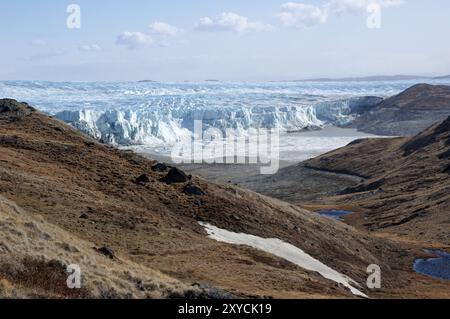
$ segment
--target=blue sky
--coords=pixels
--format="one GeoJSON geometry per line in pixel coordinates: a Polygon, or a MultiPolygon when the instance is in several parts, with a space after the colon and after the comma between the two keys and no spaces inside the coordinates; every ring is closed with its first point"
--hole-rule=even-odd
{"type": "Polygon", "coordinates": [[[148,79],[166,81],[201,80],[208,79],[258,81],[302,79],[316,77],[338,77],[389,74],[412,74],[435,75],[450,74],[450,0],[311,0],[307,1],[249,0],[168,0],[164,1],[136,0],[121,1],[91,0],[0,1],[0,37],[2,44],[0,55],[0,79],[4,80],[107,81],[148,79]],[[65,11],[70,3],[79,5],[81,12],[81,29],[68,29],[66,23],[69,14],[65,11]],[[368,15],[367,7],[375,2],[381,10],[380,28],[367,28],[368,15]]]}

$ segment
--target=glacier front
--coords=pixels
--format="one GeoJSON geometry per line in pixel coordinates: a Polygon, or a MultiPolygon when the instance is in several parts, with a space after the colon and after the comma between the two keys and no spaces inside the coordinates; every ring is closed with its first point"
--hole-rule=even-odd
{"type": "Polygon", "coordinates": [[[355,97],[336,101],[326,101],[308,105],[304,104],[287,106],[252,106],[240,105],[224,107],[211,107],[200,105],[171,104],[162,106],[161,104],[151,105],[123,110],[108,110],[104,111],[92,109],[69,111],[63,111],[56,114],[57,118],[75,127],[102,142],[115,145],[145,145],[172,144],[191,135],[193,131],[194,121],[201,120],[203,124],[203,129],[215,128],[225,133],[228,128],[245,134],[248,129],[271,128],[276,128],[286,132],[299,131],[307,129],[321,129],[325,124],[342,125],[349,124],[357,114],[357,110],[363,107],[368,107],[380,102],[381,98],[371,97],[355,97]]]}

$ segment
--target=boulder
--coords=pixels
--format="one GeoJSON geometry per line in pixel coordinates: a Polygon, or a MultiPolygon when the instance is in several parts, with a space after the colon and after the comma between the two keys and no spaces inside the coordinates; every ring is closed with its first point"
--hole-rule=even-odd
{"type": "Polygon", "coordinates": [[[113,259],[117,258],[116,257],[114,252],[111,248],[107,247],[104,247],[100,248],[96,248],[95,250],[99,253],[103,255],[108,258],[113,259]]]}
{"type": "Polygon", "coordinates": [[[16,112],[20,110],[17,104],[9,100],[3,100],[0,104],[0,113],[12,112],[16,112]]]}
{"type": "Polygon", "coordinates": [[[149,183],[150,181],[149,177],[145,174],[142,175],[137,178],[136,177],[135,183],[137,184],[144,185],[149,183]]]}
{"type": "Polygon", "coordinates": [[[183,191],[184,193],[188,195],[201,196],[205,195],[205,192],[199,187],[195,185],[191,184],[187,185],[186,185],[183,191]]]}
{"type": "Polygon", "coordinates": [[[15,119],[20,118],[26,116],[28,116],[34,109],[29,106],[28,104],[24,103],[19,103],[18,101],[11,99],[0,99],[0,113],[2,117],[6,116],[12,118],[10,119],[15,119]]]}
{"type": "Polygon", "coordinates": [[[168,173],[163,179],[163,181],[169,184],[180,183],[184,183],[188,182],[189,179],[187,175],[182,171],[177,168],[172,168],[168,173]]]}
{"type": "Polygon", "coordinates": [[[162,163],[158,163],[153,166],[152,167],[152,171],[155,172],[167,172],[167,171],[169,168],[166,164],[162,163]]]}

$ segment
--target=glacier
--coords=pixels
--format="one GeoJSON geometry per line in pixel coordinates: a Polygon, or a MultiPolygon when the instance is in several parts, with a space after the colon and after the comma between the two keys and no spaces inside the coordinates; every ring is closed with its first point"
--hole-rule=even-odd
{"type": "Polygon", "coordinates": [[[322,128],[329,125],[338,126],[345,126],[353,121],[363,109],[369,108],[385,98],[396,94],[417,83],[410,81],[336,82],[179,82],[158,83],[128,82],[56,82],[34,81],[0,81],[0,96],[12,98],[29,103],[38,109],[70,124],[87,134],[105,143],[122,146],[169,146],[191,135],[195,120],[203,120],[203,129],[216,128],[223,132],[230,128],[244,135],[250,128],[276,128],[289,133],[322,128]]]}
{"type": "Polygon", "coordinates": [[[58,112],[55,117],[75,127],[85,133],[104,143],[116,145],[146,145],[173,144],[180,140],[191,136],[195,119],[203,122],[203,129],[215,128],[225,133],[227,129],[232,129],[243,134],[250,129],[269,128],[276,128],[286,132],[299,131],[307,129],[319,129],[328,124],[337,125],[344,125],[350,123],[357,114],[357,110],[363,107],[370,107],[383,99],[375,97],[356,97],[337,101],[327,101],[309,105],[275,106],[233,106],[212,108],[203,106],[186,107],[182,104],[172,104],[163,108],[161,105],[141,107],[124,110],[110,110],[102,111],[94,109],[58,112]]]}

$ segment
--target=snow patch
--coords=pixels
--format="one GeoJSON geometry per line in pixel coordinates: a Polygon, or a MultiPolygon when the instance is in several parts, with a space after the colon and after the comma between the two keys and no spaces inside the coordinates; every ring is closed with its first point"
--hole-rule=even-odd
{"type": "Polygon", "coordinates": [[[251,235],[240,233],[234,233],[211,225],[207,223],[200,222],[200,225],[205,228],[208,234],[208,237],[217,241],[237,245],[243,245],[252,247],[266,252],[289,261],[307,270],[317,272],[325,278],[342,285],[350,290],[355,295],[361,297],[367,298],[369,297],[353,286],[359,286],[354,280],[334,270],[306,253],[300,249],[279,239],[266,239],[251,235]]]}

